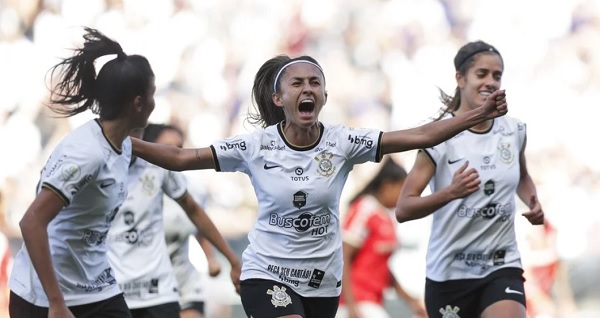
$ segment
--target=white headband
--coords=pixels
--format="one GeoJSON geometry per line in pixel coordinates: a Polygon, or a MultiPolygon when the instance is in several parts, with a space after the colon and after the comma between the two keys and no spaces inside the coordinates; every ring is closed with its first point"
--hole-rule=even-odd
{"type": "Polygon", "coordinates": [[[276,92],[276,88],[279,76],[280,76],[284,69],[291,65],[299,63],[307,63],[312,65],[316,67],[320,70],[324,78],[324,73],[321,67],[317,64],[310,61],[304,60],[295,60],[286,64],[282,67],[281,67],[276,76],[273,85],[273,92],[276,92]]]}

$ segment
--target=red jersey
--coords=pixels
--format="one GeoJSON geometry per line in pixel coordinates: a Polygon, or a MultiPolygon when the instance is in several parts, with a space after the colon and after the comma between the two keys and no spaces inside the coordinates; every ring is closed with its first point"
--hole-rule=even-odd
{"type": "Polygon", "coordinates": [[[359,249],[351,263],[351,286],[356,302],[366,301],[383,304],[383,291],[391,285],[391,276],[388,266],[388,260],[398,245],[395,229],[395,224],[389,211],[384,207],[371,195],[365,195],[352,203],[344,218],[342,225],[342,237],[344,242],[359,249]]]}

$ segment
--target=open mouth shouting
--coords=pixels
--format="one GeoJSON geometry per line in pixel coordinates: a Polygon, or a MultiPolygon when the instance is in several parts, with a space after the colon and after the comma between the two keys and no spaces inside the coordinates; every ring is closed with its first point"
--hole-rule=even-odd
{"type": "Polygon", "coordinates": [[[305,99],[300,102],[298,109],[301,118],[306,118],[311,117],[314,115],[315,109],[315,104],[314,100],[310,99],[305,99]]]}

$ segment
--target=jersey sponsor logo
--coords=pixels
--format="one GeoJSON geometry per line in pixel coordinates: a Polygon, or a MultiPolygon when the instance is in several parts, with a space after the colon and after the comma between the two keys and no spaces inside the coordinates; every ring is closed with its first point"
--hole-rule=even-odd
{"type": "Polygon", "coordinates": [[[505,131],[505,127],[503,126],[502,126],[497,129],[495,129],[491,132],[494,134],[498,134],[499,133],[503,136],[510,136],[514,135],[514,131],[505,131]]]}
{"type": "Polygon", "coordinates": [[[113,243],[123,242],[140,247],[146,247],[151,246],[152,241],[154,237],[154,235],[151,229],[138,230],[138,229],[134,227],[129,230],[115,235],[111,235],[110,242],[113,243]]]}
{"type": "MultiPolygon", "coordinates": [[[[49,177],[53,175],[61,165],[62,165],[63,161],[62,159],[58,159],[48,170],[45,176],[45,177],[49,177]]],[[[63,155],[63,157],[66,157],[66,155],[63,155]]],[[[50,161],[51,157],[50,157],[48,161],[50,161]]]]}
{"type": "Polygon", "coordinates": [[[237,140],[230,143],[226,142],[225,142],[218,147],[224,151],[235,149],[239,149],[243,151],[245,151],[247,148],[246,143],[245,141],[241,141],[237,140]]]}
{"type": "Polygon", "coordinates": [[[484,185],[483,191],[485,195],[489,196],[493,194],[495,191],[495,182],[492,180],[488,180],[484,185]]]}
{"type": "Polygon", "coordinates": [[[271,302],[274,306],[275,307],[285,307],[291,303],[292,303],[291,297],[286,293],[286,289],[287,290],[285,286],[280,287],[276,285],[273,285],[273,290],[269,289],[267,290],[266,294],[272,296],[271,298],[271,302]]]}
{"type": "Polygon", "coordinates": [[[489,220],[494,219],[497,215],[498,217],[497,221],[502,222],[506,221],[508,218],[511,210],[512,210],[510,205],[502,205],[498,203],[494,203],[492,202],[481,208],[472,208],[462,205],[458,208],[457,213],[457,217],[476,218],[480,217],[484,219],[489,220]]]}
{"type": "Polygon", "coordinates": [[[125,211],[123,214],[123,218],[124,222],[126,225],[130,225],[134,223],[135,221],[135,216],[134,212],[130,211],[125,211]]]}
{"type": "Polygon", "coordinates": [[[89,245],[100,245],[104,243],[106,239],[108,232],[109,231],[102,232],[91,230],[87,229],[89,230],[84,230],[82,237],[82,241],[89,245]]]}
{"type": "Polygon", "coordinates": [[[460,161],[464,159],[462,158],[458,158],[460,159],[456,159],[454,160],[448,159],[447,163],[451,165],[460,161]]]}
{"type": "Polygon", "coordinates": [[[157,294],[159,291],[159,278],[153,278],[149,280],[136,280],[127,282],[119,285],[120,288],[123,292],[125,297],[140,297],[144,295],[143,291],[147,291],[147,293],[152,294],[157,294]]]}
{"type": "Polygon", "coordinates": [[[269,170],[274,168],[281,167],[278,165],[273,165],[269,166],[266,162],[263,167],[265,170],[269,170]]]}
{"type": "Polygon", "coordinates": [[[300,167],[297,167],[294,171],[294,174],[295,172],[296,176],[290,176],[291,181],[300,182],[309,181],[309,176],[303,176],[304,172],[304,169],[300,167]]]}
{"type": "Polygon", "coordinates": [[[524,293],[518,290],[511,289],[509,286],[507,286],[504,291],[506,292],[504,293],[511,294],[517,294],[524,295],[524,293]]]}
{"type": "Polygon", "coordinates": [[[324,277],[325,273],[326,272],[315,268],[312,273],[308,286],[313,288],[318,289],[324,277]]]}
{"type": "Polygon", "coordinates": [[[105,287],[116,284],[117,283],[115,277],[113,276],[111,268],[106,268],[94,281],[86,284],[82,283],[76,283],[77,288],[82,289],[87,292],[101,291],[105,287]]]}
{"type": "Polygon", "coordinates": [[[448,305],[444,308],[440,308],[439,311],[442,316],[441,318],[459,318],[461,317],[457,314],[460,310],[460,308],[456,306],[453,307],[449,305],[448,305]]]}
{"type": "Polygon", "coordinates": [[[364,145],[367,149],[371,149],[373,146],[373,140],[370,138],[366,136],[360,136],[352,135],[348,135],[348,141],[350,141],[350,143],[361,145],[364,145]]]}
{"type": "Polygon", "coordinates": [[[293,194],[293,198],[292,205],[297,208],[299,209],[305,206],[307,202],[307,198],[308,194],[305,192],[301,190],[293,194]]]}
{"type": "Polygon", "coordinates": [[[295,218],[287,217],[289,218],[281,217],[274,213],[270,214],[269,225],[284,228],[294,228],[298,232],[305,232],[311,229],[310,234],[313,236],[320,235],[324,234],[328,232],[328,226],[331,221],[331,217],[330,214],[325,214],[315,215],[308,212],[304,212],[299,217],[295,218]]]}
{"type": "Polygon", "coordinates": [[[507,164],[509,164],[513,162],[514,156],[510,148],[511,145],[510,142],[500,142],[497,147],[500,157],[501,161],[507,164]]]}
{"type": "Polygon", "coordinates": [[[484,171],[489,170],[494,170],[496,169],[496,165],[492,163],[491,165],[491,157],[486,155],[486,156],[483,157],[483,162],[484,164],[480,166],[480,169],[484,171]]]}
{"type": "Polygon", "coordinates": [[[325,177],[329,178],[336,170],[336,168],[331,160],[332,159],[334,155],[330,152],[323,152],[319,155],[318,155],[314,158],[319,164],[317,169],[317,173],[322,176],[325,177]]]}
{"type": "MultiPolygon", "coordinates": [[[[277,145],[275,141],[271,141],[269,145],[262,145],[260,146],[260,150],[275,151],[280,151],[285,150],[285,146],[281,145],[277,145]]],[[[246,149],[241,149],[244,150],[246,149]]]]}
{"type": "Polygon", "coordinates": [[[106,215],[106,223],[109,224],[113,221],[115,217],[119,210],[120,206],[117,206],[106,215]]]}
{"type": "Polygon", "coordinates": [[[331,147],[335,148],[337,143],[338,142],[331,142],[327,141],[326,144],[327,147],[331,147]]]}
{"type": "Polygon", "coordinates": [[[300,283],[299,279],[303,279],[305,280],[309,278],[311,274],[310,270],[306,269],[289,268],[272,264],[267,265],[267,270],[272,273],[278,275],[278,277],[282,282],[293,285],[296,287],[298,287],[300,283]]]}
{"type": "Polygon", "coordinates": [[[71,195],[75,195],[77,193],[82,189],[92,180],[93,176],[91,175],[86,175],[78,182],[74,185],[70,186],[69,190],[71,194],[71,195]]]}

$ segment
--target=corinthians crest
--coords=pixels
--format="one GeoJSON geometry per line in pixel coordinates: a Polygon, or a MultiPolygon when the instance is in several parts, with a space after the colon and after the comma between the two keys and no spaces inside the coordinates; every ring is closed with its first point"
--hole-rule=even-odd
{"type": "Polygon", "coordinates": [[[142,192],[149,196],[155,195],[154,194],[156,190],[154,181],[155,179],[156,178],[152,175],[147,174],[140,178],[140,181],[142,185],[142,192]]]}
{"type": "Polygon", "coordinates": [[[509,164],[513,161],[514,157],[514,154],[512,153],[510,148],[511,144],[508,142],[499,142],[498,146],[499,156],[502,162],[509,164]]]}
{"type": "Polygon", "coordinates": [[[442,318],[459,318],[461,317],[457,314],[460,310],[460,308],[456,306],[453,307],[449,305],[448,305],[444,308],[440,308],[439,312],[442,314],[442,318]]]}
{"type": "Polygon", "coordinates": [[[266,293],[269,295],[273,295],[271,301],[275,308],[280,306],[285,307],[289,304],[292,303],[291,298],[285,291],[286,291],[286,287],[283,286],[280,288],[274,284],[273,289],[274,290],[268,289],[266,293]]]}
{"type": "Polygon", "coordinates": [[[334,155],[330,152],[322,152],[321,154],[317,155],[314,159],[319,162],[319,165],[316,172],[322,176],[329,178],[336,170],[336,168],[333,164],[331,160],[332,159],[334,155]]]}

